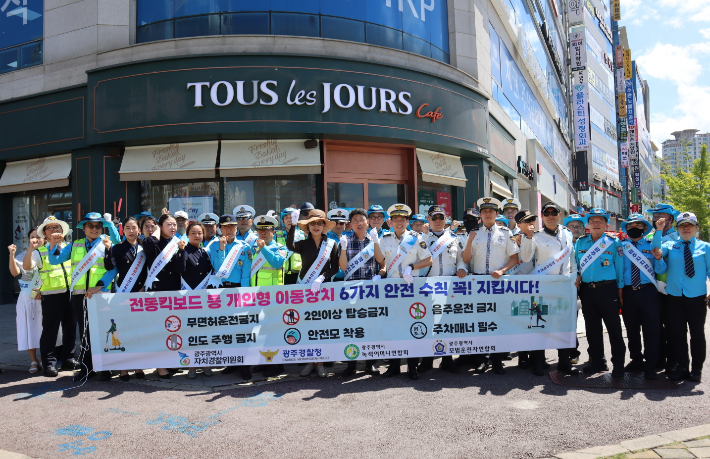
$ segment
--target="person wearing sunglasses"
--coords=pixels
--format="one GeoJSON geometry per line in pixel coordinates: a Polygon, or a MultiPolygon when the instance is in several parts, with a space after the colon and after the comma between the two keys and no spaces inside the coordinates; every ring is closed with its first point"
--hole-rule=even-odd
{"type": "MultiPolygon", "coordinates": [[[[479,229],[470,231],[467,239],[466,246],[463,250],[462,258],[474,275],[490,275],[496,280],[518,264],[519,254],[520,249],[511,237],[511,233],[507,226],[497,226],[496,221],[501,204],[497,199],[490,197],[485,197],[477,200],[477,205],[483,226],[479,229]]],[[[502,362],[507,353],[503,352],[490,354],[490,359],[494,372],[499,375],[506,374],[502,362]]],[[[478,362],[475,371],[479,373],[484,373],[488,366],[487,359],[478,362]]]]}
{"type": "MultiPolygon", "coordinates": [[[[79,371],[72,376],[75,382],[94,375],[91,351],[90,334],[85,300],[100,291],[108,292],[117,273],[117,269],[108,270],[105,265],[105,251],[111,247],[111,241],[108,236],[103,234],[103,229],[107,228],[115,230],[109,216],[102,217],[99,213],[89,212],[76,228],[83,230],[85,238],[79,239],[60,250],[59,245],[64,239],[60,232],[52,234],[49,244],[48,255],[49,264],[58,265],[71,260],[70,288],[72,306],[82,340],[79,362],[79,371]]],[[[111,378],[111,371],[102,371],[99,378],[105,382],[111,378]]]]}
{"type": "MultiPolygon", "coordinates": [[[[345,235],[345,229],[348,222],[348,218],[349,212],[344,209],[333,209],[327,213],[328,220],[335,222],[335,226],[327,234],[327,238],[335,240],[339,245],[340,238],[345,235]]],[[[337,282],[344,280],[344,272],[340,268],[338,272],[333,278],[332,281],[337,282]]]]}
{"type": "Polygon", "coordinates": [[[612,377],[623,379],[626,348],[623,338],[619,311],[623,306],[624,273],[623,268],[623,247],[617,238],[605,235],[610,216],[603,208],[593,208],[587,213],[586,222],[591,234],[578,238],[574,249],[578,270],[576,285],[579,289],[579,296],[581,300],[589,349],[589,364],[582,369],[585,374],[592,374],[609,370],[605,356],[602,322],[606,327],[611,347],[612,377]]]}
{"type": "MultiPolygon", "coordinates": [[[[533,260],[537,267],[529,274],[536,275],[567,275],[572,274],[572,283],[577,279],[577,265],[574,258],[575,253],[572,234],[560,222],[561,209],[558,205],[550,201],[542,205],[542,219],[543,227],[541,231],[535,232],[533,223],[535,219],[519,219],[520,230],[526,236],[521,238],[521,258],[524,263],[533,260]]],[[[570,348],[558,349],[558,371],[571,375],[579,374],[579,370],[572,366],[570,362],[570,348]]],[[[534,375],[543,376],[546,364],[545,349],[541,350],[534,350],[529,353],[534,375]]]]}
{"type": "MultiPolygon", "coordinates": [[[[429,268],[420,270],[420,275],[428,277],[441,276],[456,276],[461,279],[468,275],[466,263],[462,259],[463,243],[450,229],[445,228],[446,213],[444,208],[438,205],[434,205],[429,207],[427,219],[430,227],[429,233],[421,235],[431,255],[432,262],[429,268]]],[[[443,356],[439,369],[459,374],[459,368],[454,363],[452,356],[443,356]]],[[[429,371],[433,366],[434,357],[424,357],[419,367],[420,372],[429,371]]]]}

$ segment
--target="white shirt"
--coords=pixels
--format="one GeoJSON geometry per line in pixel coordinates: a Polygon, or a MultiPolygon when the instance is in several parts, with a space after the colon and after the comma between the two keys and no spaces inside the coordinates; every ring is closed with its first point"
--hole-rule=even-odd
{"type": "MultiPolygon", "coordinates": [[[[415,244],[409,251],[402,261],[392,274],[388,273],[388,278],[401,278],[406,267],[431,256],[430,252],[421,236],[415,232],[405,230],[400,239],[395,235],[394,231],[384,234],[380,240],[380,249],[385,257],[385,268],[389,265],[398,252],[398,249],[403,237],[411,233],[417,236],[417,240],[415,244]]],[[[411,275],[417,275],[414,270],[411,275]]]]}
{"type": "MultiPolygon", "coordinates": [[[[522,260],[526,262],[531,260],[534,256],[536,264],[541,264],[562,250],[565,246],[567,242],[572,243],[573,239],[572,233],[566,228],[559,224],[557,236],[553,236],[544,231],[535,232],[532,239],[528,239],[525,235],[522,238],[520,251],[522,260]],[[563,234],[566,239],[563,240],[563,234]]],[[[572,251],[569,257],[560,264],[560,269],[559,267],[549,274],[558,274],[577,273],[577,265],[574,261],[574,251],[572,251]]]]}
{"type": "MultiPolygon", "coordinates": [[[[432,265],[427,276],[453,276],[460,268],[467,272],[467,267],[462,258],[464,244],[460,237],[454,235],[453,239],[446,248],[441,251],[437,257],[432,259],[432,265]]],[[[441,234],[437,235],[430,229],[429,233],[422,236],[431,251],[435,248],[440,236],[451,233],[449,229],[445,229],[441,234]]]]}
{"type": "Polygon", "coordinates": [[[508,262],[511,256],[520,252],[520,250],[515,241],[511,238],[512,234],[507,227],[500,227],[494,224],[490,229],[484,226],[475,232],[476,236],[473,240],[471,247],[472,258],[469,264],[470,272],[477,274],[490,274],[495,271],[503,268],[508,262]]]}

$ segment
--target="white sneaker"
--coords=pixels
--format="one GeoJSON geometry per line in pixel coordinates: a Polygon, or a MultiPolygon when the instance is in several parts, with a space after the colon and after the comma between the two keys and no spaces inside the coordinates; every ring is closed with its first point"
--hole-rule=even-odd
{"type": "Polygon", "coordinates": [[[300,373],[300,376],[305,377],[309,376],[311,372],[315,369],[315,363],[308,363],[303,369],[300,373]]]}
{"type": "Polygon", "coordinates": [[[317,371],[318,377],[323,378],[327,377],[327,373],[322,363],[321,363],[317,365],[317,371]]]}
{"type": "Polygon", "coordinates": [[[190,379],[195,379],[196,377],[196,369],[189,369],[188,373],[187,374],[187,378],[190,379]]]}

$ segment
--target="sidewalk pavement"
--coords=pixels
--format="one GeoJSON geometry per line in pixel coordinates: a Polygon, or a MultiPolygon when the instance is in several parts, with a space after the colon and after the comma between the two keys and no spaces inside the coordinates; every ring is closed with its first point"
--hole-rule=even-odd
{"type": "Polygon", "coordinates": [[[554,458],[561,459],[595,459],[599,458],[616,459],[649,459],[658,458],[677,459],[710,458],[710,424],[706,424],[695,427],[672,431],[621,442],[620,444],[600,446],[556,455],[554,458]]]}

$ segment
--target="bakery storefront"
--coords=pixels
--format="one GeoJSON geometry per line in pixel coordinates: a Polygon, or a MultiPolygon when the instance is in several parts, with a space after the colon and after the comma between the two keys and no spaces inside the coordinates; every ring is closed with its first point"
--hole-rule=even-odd
{"type": "MultiPolygon", "coordinates": [[[[66,220],[73,226],[86,211],[108,212],[123,218],[145,210],[157,216],[164,206],[172,212],[184,209],[193,219],[203,212],[230,213],[237,204],[249,204],[260,214],[309,201],[322,209],[364,207],[405,202],[421,213],[433,204],[444,205],[457,218],[488,189],[489,137],[487,99],[474,89],[425,73],[372,63],[309,56],[223,55],[157,60],[90,70],[87,85],[0,103],[0,125],[4,126],[0,149],[4,169],[0,182],[0,202],[24,218],[5,212],[4,240],[12,239],[18,218],[26,220],[19,234],[51,214],[66,220]]],[[[0,295],[7,295],[3,282],[0,295]]]]}

